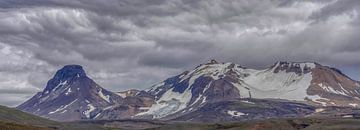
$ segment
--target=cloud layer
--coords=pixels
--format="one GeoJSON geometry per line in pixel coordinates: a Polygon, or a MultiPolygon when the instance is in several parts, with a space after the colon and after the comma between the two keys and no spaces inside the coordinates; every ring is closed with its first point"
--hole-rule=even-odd
{"type": "Polygon", "coordinates": [[[292,61],[313,61],[342,68],[351,76],[360,79],[359,73],[360,37],[360,21],[359,16],[360,4],[359,0],[322,0],[312,1],[266,0],[262,1],[248,0],[231,0],[227,1],[205,0],[149,0],[145,1],[135,0],[73,0],[69,1],[57,0],[1,0],[0,5],[0,98],[0,104],[11,106],[17,105],[44,88],[47,81],[61,66],[68,64],[82,64],[92,78],[108,90],[119,91],[131,88],[143,89],[170,76],[191,68],[210,59],[215,59],[226,62],[233,62],[256,68],[262,68],[281,60],[292,61]]]}

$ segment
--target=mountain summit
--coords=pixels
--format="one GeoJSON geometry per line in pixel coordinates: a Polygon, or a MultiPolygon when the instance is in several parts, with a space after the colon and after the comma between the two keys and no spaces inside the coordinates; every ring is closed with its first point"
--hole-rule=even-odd
{"type": "Polygon", "coordinates": [[[57,120],[67,120],[90,119],[95,118],[99,111],[106,107],[120,103],[124,99],[116,94],[106,90],[98,85],[93,80],[88,77],[83,69],[81,65],[66,65],[61,69],[57,71],[53,78],[49,80],[44,90],[38,93],[29,100],[22,104],[17,107],[19,109],[27,112],[57,120]]]}
{"type": "Polygon", "coordinates": [[[70,79],[68,78],[81,77],[86,77],[86,75],[85,71],[84,71],[82,66],[78,65],[67,65],[63,67],[63,68],[56,72],[55,77],[54,75],[54,79],[63,80],[70,79]]]}
{"type": "Polygon", "coordinates": [[[46,87],[44,91],[47,93],[54,90],[55,88],[55,90],[62,86],[66,84],[68,82],[70,82],[78,80],[82,78],[87,78],[86,74],[82,67],[83,66],[77,65],[67,65],[63,67],[63,68],[56,72],[55,76],[48,82],[46,87]],[[62,83],[63,85],[61,85],[62,83]]]}

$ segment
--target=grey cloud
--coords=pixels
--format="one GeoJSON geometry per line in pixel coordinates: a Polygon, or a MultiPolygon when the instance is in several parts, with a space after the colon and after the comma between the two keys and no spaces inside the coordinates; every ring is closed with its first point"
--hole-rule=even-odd
{"type": "Polygon", "coordinates": [[[33,94],[37,92],[39,91],[35,91],[31,89],[30,90],[18,89],[9,89],[1,90],[0,88],[1,92],[0,90],[0,95],[3,94],[33,94]]]}
{"type": "Polygon", "coordinates": [[[330,17],[336,15],[337,15],[348,12],[349,11],[356,10],[357,12],[360,8],[360,1],[356,0],[338,0],[334,2],[323,8],[319,11],[318,12],[314,12],[310,17],[311,18],[319,20],[326,20],[330,17]]]}
{"type": "MultiPolygon", "coordinates": [[[[67,64],[80,64],[84,66],[90,77],[106,88],[115,91],[119,91],[131,88],[145,88],[166,78],[192,68],[210,59],[215,59],[226,62],[235,62],[248,67],[263,68],[270,65],[279,60],[300,61],[313,61],[341,67],[360,65],[360,61],[356,59],[360,49],[358,36],[360,23],[358,14],[359,4],[357,0],[347,0],[334,2],[326,0],[306,0],[302,1],[290,0],[266,0],[262,1],[248,0],[211,1],[205,0],[151,0],[147,1],[129,0],[74,0],[70,1],[56,0],[1,0],[0,5],[0,45],[13,48],[11,52],[1,52],[0,72],[4,75],[13,76],[15,80],[0,76],[0,87],[6,92],[15,94],[17,90],[8,89],[8,85],[1,81],[20,82],[17,86],[28,88],[17,93],[34,93],[45,86],[47,80],[51,78],[57,69],[67,64]]],[[[11,105],[10,101],[19,102],[25,98],[11,99],[4,98],[3,104],[11,105]]]]}
{"type": "Polygon", "coordinates": [[[146,54],[145,54],[139,59],[139,63],[148,66],[153,66],[171,68],[181,68],[188,67],[188,65],[193,65],[193,63],[199,62],[199,60],[203,56],[199,55],[200,53],[189,51],[183,50],[165,49],[167,50],[156,51],[150,52],[146,54]]]}
{"type": "Polygon", "coordinates": [[[0,99],[3,99],[1,100],[0,100],[0,104],[9,106],[10,107],[15,107],[20,104],[24,101],[32,97],[34,95],[32,94],[0,94],[0,99]]]}

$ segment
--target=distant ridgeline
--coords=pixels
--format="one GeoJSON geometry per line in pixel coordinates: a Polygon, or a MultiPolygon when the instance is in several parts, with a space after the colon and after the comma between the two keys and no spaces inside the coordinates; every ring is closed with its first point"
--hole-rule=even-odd
{"type": "Polygon", "coordinates": [[[315,116],[321,114],[319,111],[330,111],[334,106],[346,109],[357,108],[360,103],[360,86],[358,81],[353,80],[336,69],[321,65],[317,63],[305,62],[277,62],[268,68],[260,70],[246,68],[234,63],[220,63],[214,60],[198,66],[194,69],[169,78],[145,90],[137,90],[133,89],[125,92],[111,92],[101,87],[88,77],[82,67],[78,65],[68,65],[57,71],[54,77],[50,79],[43,91],[36,94],[30,99],[17,107],[20,110],[44,117],[61,121],[69,121],[87,119],[103,119],[107,120],[118,119],[150,119],[169,120],[192,121],[223,121],[255,119],[278,117],[292,117],[315,116]]]}

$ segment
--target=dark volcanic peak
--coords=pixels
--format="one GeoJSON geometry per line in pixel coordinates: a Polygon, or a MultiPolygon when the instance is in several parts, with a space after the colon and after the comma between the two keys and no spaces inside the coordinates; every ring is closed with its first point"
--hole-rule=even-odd
{"type": "Polygon", "coordinates": [[[97,84],[93,80],[86,76],[86,73],[80,65],[65,65],[62,69],[58,70],[52,79],[48,81],[46,87],[43,91],[39,93],[34,96],[29,100],[17,107],[18,109],[38,115],[56,120],[69,120],[90,119],[95,118],[96,115],[100,115],[100,112],[107,107],[117,104],[122,102],[122,98],[114,93],[108,91],[97,84]]]}
{"type": "Polygon", "coordinates": [[[84,71],[82,66],[78,65],[67,65],[65,66],[61,69],[57,71],[54,77],[55,78],[60,80],[63,79],[67,79],[75,77],[85,77],[86,75],[85,71],[84,71]]]}
{"type": "Polygon", "coordinates": [[[63,69],[58,70],[52,79],[48,82],[46,87],[44,91],[42,92],[47,93],[49,92],[47,91],[51,91],[54,89],[58,89],[59,87],[66,86],[64,85],[71,82],[74,80],[82,78],[86,78],[87,77],[85,71],[84,71],[82,66],[78,65],[67,65],[62,68],[63,69]]]}

